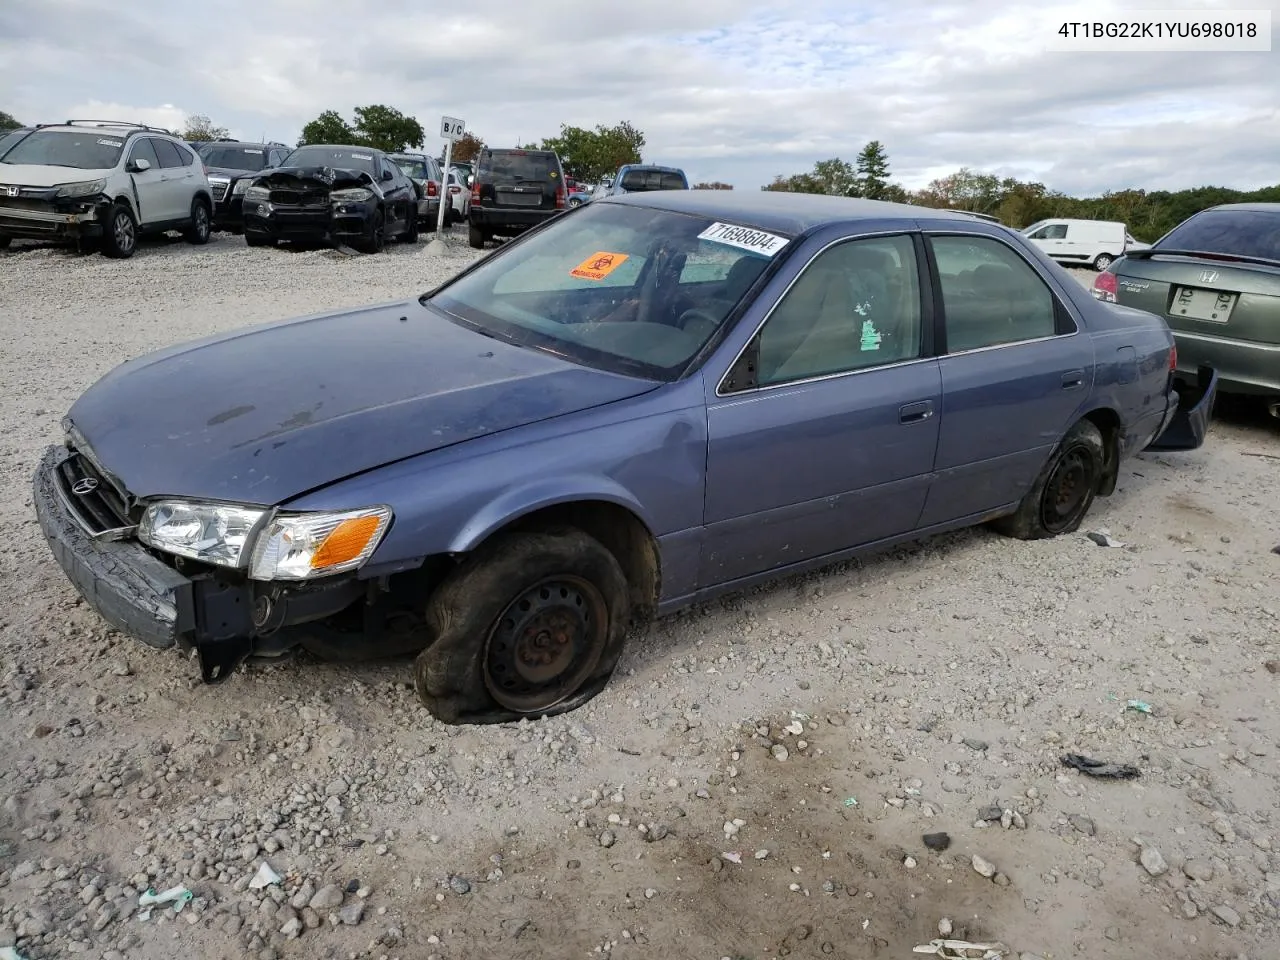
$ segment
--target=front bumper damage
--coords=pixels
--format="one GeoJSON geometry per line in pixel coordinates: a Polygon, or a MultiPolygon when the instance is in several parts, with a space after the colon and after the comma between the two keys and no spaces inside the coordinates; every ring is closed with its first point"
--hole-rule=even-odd
{"type": "Polygon", "coordinates": [[[1219,384],[1219,374],[1213,367],[1200,366],[1194,384],[1178,377],[1170,389],[1166,415],[1156,438],[1144,449],[1152,451],[1184,451],[1196,449],[1202,446],[1207,433],[1219,384]]]}
{"type": "Polygon", "coordinates": [[[254,180],[254,186],[266,188],[270,196],[265,199],[242,196],[243,226],[245,232],[277,240],[328,240],[341,243],[366,239],[379,204],[378,190],[372,179],[363,172],[321,168],[281,170],[254,180]],[[333,200],[330,192],[354,187],[369,189],[374,195],[366,200],[333,200]]]}
{"type": "Polygon", "coordinates": [[[106,197],[57,198],[55,190],[24,188],[18,197],[0,197],[0,236],[15,238],[59,241],[101,236],[104,215],[110,204],[106,197]]]}
{"type": "Polygon", "coordinates": [[[182,571],[137,541],[112,482],[83,455],[64,446],[48,447],[33,478],[34,503],[41,529],[57,563],[87,603],[112,626],[159,650],[175,647],[197,657],[204,683],[225,681],[239,664],[251,657],[277,657],[298,645],[302,638],[296,628],[334,616],[366,595],[369,585],[352,577],[335,577],[335,582],[290,586],[256,582],[196,564],[182,571]]]}

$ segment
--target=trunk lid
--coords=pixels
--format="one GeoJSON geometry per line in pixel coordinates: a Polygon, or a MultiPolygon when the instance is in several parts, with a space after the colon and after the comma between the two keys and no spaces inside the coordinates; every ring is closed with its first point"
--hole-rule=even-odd
{"type": "Polygon", "coordinates": [[[1163,316],[1172,330],[1254,342],[1280,343],[1280,265],[1241,263],[1216,257],[1158,254],[1123,257],[1112,269],[1117,277],[1117,298],[1119,302],[1163,316]]]}

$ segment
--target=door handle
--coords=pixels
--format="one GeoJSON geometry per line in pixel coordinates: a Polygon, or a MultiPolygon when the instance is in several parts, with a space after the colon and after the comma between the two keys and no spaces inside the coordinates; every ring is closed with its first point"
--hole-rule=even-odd
{"type": "Polygon", "coordinates": [[[899,413],[900,423],[911,423],[924,421],[932,417],[934,413],[934,405],[932,400],[925,400],[907,404],[901,407],[899,413]]]}
{"type": "Polygon", "coordinates": [[[1085,378],[1085,372],[1082,370],[1076,370],[1063,374],[1061,382],[1063,390],[1069,390],[1076,389],[1083,386],[1085,378]]]}

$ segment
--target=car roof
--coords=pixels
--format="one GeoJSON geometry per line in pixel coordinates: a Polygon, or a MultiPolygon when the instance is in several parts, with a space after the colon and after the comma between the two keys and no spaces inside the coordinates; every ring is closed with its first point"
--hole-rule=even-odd
{"type": "Polygon", "coordinates": [[[877,219],[935,219],[977,225],[984,222],[958,211],[929,208],[907,204],[856,198],[774,191],[754,191],[735,196],[733,191],[692,190],[688,191],[652,191],[607,197],[595,202],[627,204],[680,212],[715,219],[727,219],[752,225],[760,229],[796,234],[830,223],[877,219]]]}
{"type": "Polygon", "coordinates": [[[627,164],[619,169],[628,170],[637,170],[654,171],[683,174],[683,170],[675,167],[652,164],[627,164]]]}
{"type": "Polygon", "coordinates": [[[1280,212],[1280,203],[1272,202],[1245,202],[1239,203],[1218,205],[1208,208],[1210,210],[1252,212],[1269,212],[1273,213],[1280,212]]]}
{"type": "Polygon", "coordinates": [[[309,148],[315,148],[329,150],[343,150],[376,154],[382,154],[385,152],[377,148],[357,145],[337,144],[306,144],[292,149],[297,150],[309,148]]]}

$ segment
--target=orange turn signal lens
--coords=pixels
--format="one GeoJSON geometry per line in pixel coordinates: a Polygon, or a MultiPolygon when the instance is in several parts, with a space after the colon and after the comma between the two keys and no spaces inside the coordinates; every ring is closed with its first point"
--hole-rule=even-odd
{"type": "Polygon", "coordinates": [[[375,515],[344,520],[328,534],[313,555],[310,563],[311,569],[318,570],[350,562],[360,557],[372,538],[376,535],[382,522],[382,517],[375,515]]]}

